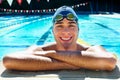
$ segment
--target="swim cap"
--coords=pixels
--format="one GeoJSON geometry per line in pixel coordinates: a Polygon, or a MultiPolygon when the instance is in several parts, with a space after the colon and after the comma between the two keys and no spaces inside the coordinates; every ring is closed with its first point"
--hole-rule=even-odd
{"type": "Polygon", "coordinates": [[[61,6],[63,7],[58,8],[54,15],[53,16],[53,21],[52,19],[53,23],[57,21],[64,20],[62,19],[67,18],[69,20],[75,20],[77,23],[78,19],[78,18],[74,10],[70,7],[66,6],[61,6]]]}

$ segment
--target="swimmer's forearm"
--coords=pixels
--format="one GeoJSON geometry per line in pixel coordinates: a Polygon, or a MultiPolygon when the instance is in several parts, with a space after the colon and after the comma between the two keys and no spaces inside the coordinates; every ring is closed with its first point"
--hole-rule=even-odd
{"type": "Polygon", "coordinates": [[[68,64],[64,62],[58,62],[60,61],[56,62],[52,61],[50,58],[46,57],[31,55],[26,55],[22,54],[24,55],[19,54],[15,55],[17,54],[12,54],[5,56],[3,59],[3,64],[6,68],[7,69],[19,70],[30,71],[46,70],[52,70],[67,69],[78,69],[78,67],[68,64]]]}
{"type": "Polygon", "coordinates": [[[114,69],[116,64],[116,59],[112,58],[99,58],[86,56],[76,55],[70,55],[72,54],[67,55],[61,54],[57,54],[53,52],[54,53],[50,53],[50,55],[48,52],[47,56],[48,56],[55,59],[65,62],[72,65],[77,66],[81,68],[84,68],[94,70],[106,70],[110,71],[114,69]]]}

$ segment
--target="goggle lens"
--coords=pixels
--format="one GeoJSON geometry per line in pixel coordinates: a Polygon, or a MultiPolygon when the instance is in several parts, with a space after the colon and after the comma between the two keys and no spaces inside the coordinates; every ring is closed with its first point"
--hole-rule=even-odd
{"type": "Polygon", "coordinates": [[[71,14],[67,14],[67,19],[71,20],[75,20],[75,16],[74,15],[70,13],[71,14]]]}
{"type": "Polygon", "coordinates": [[[63,18],[62,14],[58,14],[55,18],[55,22],[62,20],[63,18]]]}

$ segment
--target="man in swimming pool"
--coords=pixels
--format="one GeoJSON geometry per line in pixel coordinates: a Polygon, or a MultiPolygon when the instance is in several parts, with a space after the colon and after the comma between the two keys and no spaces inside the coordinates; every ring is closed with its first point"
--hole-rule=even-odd
{"type": "Polygon", "coordinates": [[[38,46],[32,46],[27,49],[24,51],[18,52],[11,54],[6,55],[3,59],[3,62],[4,66],[8,69],[15,70],[32,71],[47,70],[52,70],[69,69],[79,69],[83,68],[93,70],[106,70],[110,71],[114,69],[116,65],[116,59],[113,55],[112,53],[106,51],[103,47],[99,46],[84,46],[76,42],[78,37],[79,30],[78,25],[78,19],[76,14],[72,8],[65,6],[61,6],[63,7],[58,8],[56,12],[53,17],[53,32],[56,42],[48,45],[38,46]]]}

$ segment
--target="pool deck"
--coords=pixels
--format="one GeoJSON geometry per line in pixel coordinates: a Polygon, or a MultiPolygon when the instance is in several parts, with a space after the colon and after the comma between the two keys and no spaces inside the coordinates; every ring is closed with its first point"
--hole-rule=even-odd
{"type": "Polygon", "coordinates": [[[67,70],[51,71],[45,71],[31,72],[15,71],[6,70],[3,66],[1,61],[0,64],[0,73],[1,75],[0,80],[120,80],[120,58],[117,62],[116,68],[112,71],[111,72],[107,71],[94,71],[82,69],[80,70],[67,70]]]}

